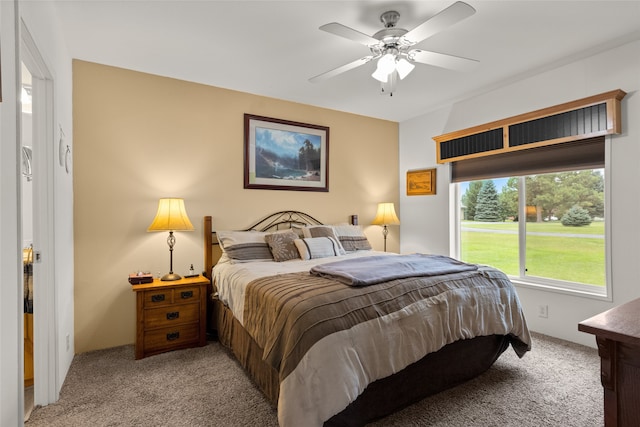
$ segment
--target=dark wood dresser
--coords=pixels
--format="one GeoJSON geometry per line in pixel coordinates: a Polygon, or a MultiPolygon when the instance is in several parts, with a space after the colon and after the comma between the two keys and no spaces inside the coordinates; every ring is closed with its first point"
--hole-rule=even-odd
{"type": "Polygon", "coordinates": [[[601,381],[604,388],[604,414],[606,427],[635,427],[640,426],[640,298],[609,310],[579,323],[578,330],[595,335],[601,362],[601,381]]]}

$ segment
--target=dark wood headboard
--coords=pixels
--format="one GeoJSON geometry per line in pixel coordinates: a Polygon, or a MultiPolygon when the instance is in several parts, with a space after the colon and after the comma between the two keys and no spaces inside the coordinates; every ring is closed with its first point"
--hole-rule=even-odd
{"type": "MultiPolygon", "coordinates": [[[[310,215],[303,212],[292,210],[285,210],[268,215],[242,231],[266,231],[284,229],[290,228],[295,225],[323,225],[320,221],[310,215]]],[[[204,269],[203,274],[210,279],[212,269],[219,259],[222,253],[217,238],[213,229],[211,216],[204,216],[204,269]]]]}
{"type": "MultiPolygon", "coordinates": [[[[222,253],[216,234],[213,230],[212,216],[204,216],[204,270],[202,274],[210,280],[207,290],[207,333],[215,336],[215,327],[213,321],[215,306],[212,296],[214,293],[214,285],[212,275],[212,269],[221,257],[222,253]]],[[[322,225],[322,223],[310,215],[299,211],[287,210],[271,214],[253,224],[249,227],[241,231],[275,231],[281,229],[291,228],[295,225],[322,225]]]]}
{"type": "Polygon", "coordinates": [[[204,262],[203,275],[211,280],[211,272],[213,267],[220,257],[221,255],[221,250],[218,243],[217,238],[215,238],[212,226],[212,216],[205,216],[204,219],[204,262]]]}

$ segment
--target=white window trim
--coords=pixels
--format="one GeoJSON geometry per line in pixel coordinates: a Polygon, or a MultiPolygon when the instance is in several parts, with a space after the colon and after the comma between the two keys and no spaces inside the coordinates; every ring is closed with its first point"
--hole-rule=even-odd
{"type": "Polygon", "coordinates": [[[565,294],[612,302],[612,296],[596,292],[597,287],[588,285],[583,285],[578,283],[557,281],[547,279],[528,276],[524,278],[509,276],[512,283],[518,287],[528,288],[556,293],[565,294]],[[536,280],[526,280],[530,278],[535,279],[536,280]],[[563,285],[559,285],[562,283],[566,283],[563,285]]]}

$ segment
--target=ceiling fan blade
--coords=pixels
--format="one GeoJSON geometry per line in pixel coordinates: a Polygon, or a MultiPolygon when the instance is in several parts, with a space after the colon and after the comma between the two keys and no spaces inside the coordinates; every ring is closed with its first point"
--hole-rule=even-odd
{"type": "Polygon", "coordinates": [[[313,77],[308,80],[313,83],[314,83],[328,79],[345,72],[363,65],[370,61],[375,57],[371,56],[367,56],[331,70],[321,74],[313,77]]]}
{"type": "Polygon", "coordinates": [[[319,29],[348,39],[367,46],[375,45],[380,43],[380,41],[370,36],[353,29],[344,25],[334,22],[332,23],[326,24],[319,27],[319,29]]]}
{"type": "Polygon", "coordinates": [[[410,45],[418,43],[430,37],[452,25],[472,15],[476,12],[474,8],[462,1],[458,1],[418,26],[401,37],[410,45]]]}
{"type": "Polygon", "coordinates": [[[424,64],[460,71],[469,71],[475,68],[479,63],[479,61],[467,58],[450,55],[429,51],[415,49],[408,52],[408,57],[410,60],[424,64]]]}

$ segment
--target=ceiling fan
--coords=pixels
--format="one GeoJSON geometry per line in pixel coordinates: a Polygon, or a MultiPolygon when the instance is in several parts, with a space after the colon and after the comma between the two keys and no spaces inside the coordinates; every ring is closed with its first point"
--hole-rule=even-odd
{"type": "Polygon", "coordinates": [[[377,67],[372,77],[381,82],[381,93],[392,96],[398,79],[404,79],[415,67],[414,63],[421,63],[449,69],[464,71],[471,69],[478,64],[476,60],[413,48],[414,45],[459,22],[475,13],[475,9],[462,1],[458,1],[445,9],[410,31],[396,27],[400,14],[396,11],[391,10],[384,13],[379,17],[385,28],[370,36],[349,27],[335,22],[323,25],[319,29],[351,40],[369,47],[371,54],[311,78],[310,82],[319,82],[361,66],[377,58],[377,67]]]}

